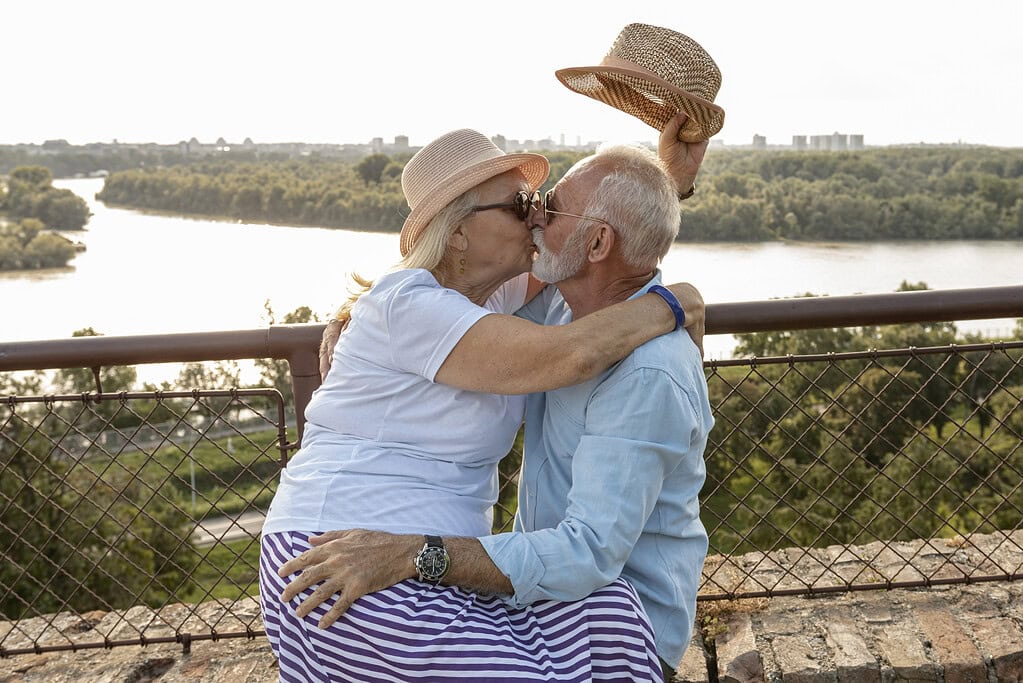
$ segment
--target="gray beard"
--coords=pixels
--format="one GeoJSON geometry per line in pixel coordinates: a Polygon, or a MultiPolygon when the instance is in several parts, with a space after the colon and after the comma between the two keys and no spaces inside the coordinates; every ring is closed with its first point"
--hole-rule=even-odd
{"type": "Polygon", "coordinates": [[[535,277],[546,283],[554,284],[575,276],[582,268],[585,262],[586,252],[586,230],[577,229],[570,235],[563,246],[561,254],[555,254],[546,247],[544,240],[544,233],[542,229],[534,228],[531,232],[534,243],[538,250],[538,255],[532,266],[532,272],[535,277]]]}

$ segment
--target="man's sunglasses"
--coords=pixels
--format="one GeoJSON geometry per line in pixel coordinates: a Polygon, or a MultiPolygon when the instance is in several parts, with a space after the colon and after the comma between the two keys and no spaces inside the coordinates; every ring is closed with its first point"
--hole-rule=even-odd
{"type": "Polygon", "coordinates": [[[518,219],[525,222],[528,218],[531,210],[538,211],[542,209],[544,213],[545,223],[550,220],[549,214],[565,215],[571,217],[605,223],[614,229],[614,226],[604,219],[560,211],[551,208],[554,202],[554,189],[550,189],[543,197],[537,190],[531,193],[524,191],[519,191],[512,202],[484,205],[473,207],[473,212],[495,209],[506,209],[513,210],[518,219]]]}

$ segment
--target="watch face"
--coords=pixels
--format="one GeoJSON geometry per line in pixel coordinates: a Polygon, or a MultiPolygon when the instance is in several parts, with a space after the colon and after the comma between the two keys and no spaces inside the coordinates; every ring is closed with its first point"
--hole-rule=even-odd
{"type": "Polygon", "coordinates": [[[449,561],[446,550],[442,547],[426,547],[421,551],[417,557],[416,566],[423,580],[439,580],[447,570],[449,561]]]}

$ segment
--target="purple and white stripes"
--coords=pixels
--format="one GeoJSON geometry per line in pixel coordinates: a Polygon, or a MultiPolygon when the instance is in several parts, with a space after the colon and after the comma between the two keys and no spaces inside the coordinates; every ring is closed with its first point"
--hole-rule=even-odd
{"type": "Polygon", "coordinates": [[[543,601],[522,609],[512,609],[499,599],[445,586],[436,587],[412,579],[357,600],[346,614],[325,631],[315,625],[331,604],[321,605],[303,620],[294,615],[299,598],[285,605],[278,597],[290,580],[277,577],[277,567],[309,548],[307,533],[271,533],[263,537],[260,565],[260,587],[264,624],[273,650],[279,660],[281,681],[350,681],[383,682],[468,680],[486,681],[662,681],[662,671],[655,652],[652,632],[635,591],[622,578],[578,602],[543,601]]]}

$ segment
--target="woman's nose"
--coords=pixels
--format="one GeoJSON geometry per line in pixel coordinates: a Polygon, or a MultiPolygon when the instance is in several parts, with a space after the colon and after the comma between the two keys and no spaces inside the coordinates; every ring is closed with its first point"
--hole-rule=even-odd
{"type": "Polygon", "coordinates": [[[526,220],[526,224],[529,229],[540,228],[542,229],[546,227],[546,217],[544,208],[542,204],[530,207],[526,220]]]}

